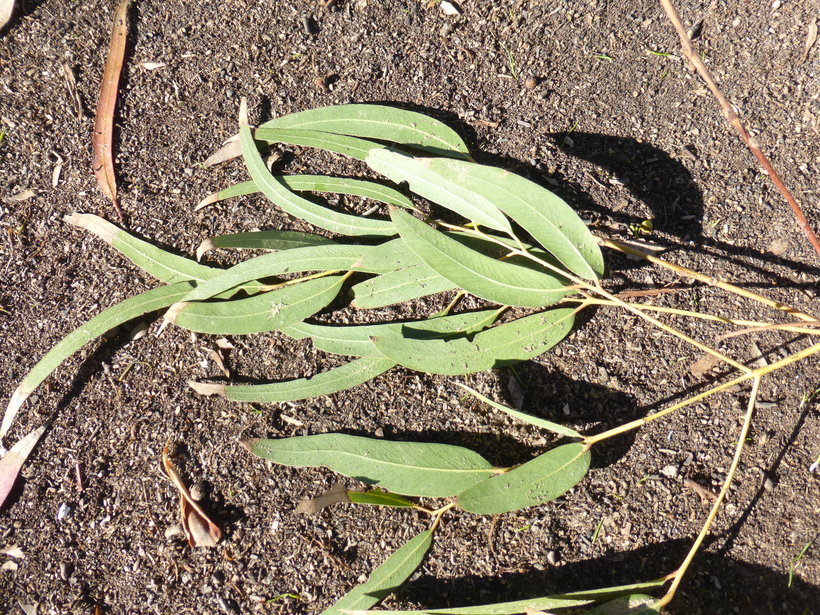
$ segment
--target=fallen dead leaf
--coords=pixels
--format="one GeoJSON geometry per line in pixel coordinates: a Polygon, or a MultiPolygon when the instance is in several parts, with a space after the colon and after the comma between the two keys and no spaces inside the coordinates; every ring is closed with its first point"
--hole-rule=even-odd
{"type": "Polygon", "coordinates": [[[816,19],[809,24],[806,42],[803,55],[801,60],[801,64],[807,61],[810,52],[817,40],[818,36],[818,27],[816,19]]]}
{"type": "Polygon", "coordinates": [[[22,466],[37,443],[49,425],[46,424],[28,434],[19,440],[0,460],[0,508],[11,491],[22,466]]]}
{"type": "Polygon", "coordinates": [[[461,11],[456,5],[446,0],[440,0],[439,7],[443,14],[450,16],[460,15],[461,11]]]}
{"type": "Polygon", "coordinates": [[[17,545],[13,546],[7,547],[0,549],[0,554],[7,555],[11,557],[21,559],[25,557],[24,553],[17,545]]]}
{"type": "Polygon", "coordinates": [[[689,370],[695,378],[699,380],[703,378],[707,372],[708,372],[718,364],[719,360],[711,354],[705,353],[689,366],[689,370]]]}
{"type": "Polygon", "coordinates": [[[66,86],[79,121],[83,120],[85,115],[83,106],[78,91],[76,80],[73,69],[69,65],[68,63],[62,63],[62,70],[66,80],[66,86]]]}
{"type": "Polygon", "coordinates": [[[695,492],[700,498],[702,505],[706,505],[710,502],[716,500],[717,496],[710,490],[704,487],[692,479],[684,479],[684,485],[695,492]]]}
{"type": "Polygon", "coordinates": [[[784,238],[777,238],[766,248],[766,252],[776,256],[781,256],[786,252],[790,245],[788,240],[784,238]]]}
{"type": "Polygon", "coordinates": [[[188,489],[168,456],[168,444],[166,443],[162,455],[163,468],[180,494],[180,505],[181,525],[191,547],[211,547],[216,545],[221,537],[221,530],[216,524],[212,522],[204,511],[192,497],[188,489]]]}
{"type": "Polygon", "coordinates": [[[130,0],[121,0],[115,11],[109,51],[104,69],[96,112],[92,144],[93,156],[93,170],[100,188],[104,195],[112,202],[120,220],[122,223],[123,215],[117,197],[117,188],[113,162],[113,125],[120,78],[125,54],[127,29],[127,16],[130,0]]]}
{"type": "Polygon", "coordinates": [[[151,71],[167,66],[167,63],[161,62],[143,62],[137,65],[144,69],[151,71]]]}
{"type": "Polygon", "coordinates": [[[27,189],[6,198],[6,201],[19,202],[25,201],[36,196],[36,191],[29,189],[27,189]]]}
{"type": "Polygon", "coordinates": [[[214,362],[222,373],[226,378],[230,378],[231,374],[227,367],[221,354],[218,350],[213,350],[213,349],[208,352],[210,357],[214,362]]]}
{"type": "Polygon", "coordinates": [[[17,571],[19,567],[17,563],[13,561],[6,561],[1,567],[0,565],[0,569],[4,571],[8,571],[12,572],[17,571]]]}
{"type": "Polygon", "coordinates": [[[16,0],[0,0],[0,32],[4,29],[6,25],[10,23],[18,4],[16,0]]]}
{"type": "Polygon", "coordinates": [[[231,139],[224,144],[220,149],[215,152],[204,161],[203,166],[209,168],[241,156],[241,145],[238,140],[231,139]]]}

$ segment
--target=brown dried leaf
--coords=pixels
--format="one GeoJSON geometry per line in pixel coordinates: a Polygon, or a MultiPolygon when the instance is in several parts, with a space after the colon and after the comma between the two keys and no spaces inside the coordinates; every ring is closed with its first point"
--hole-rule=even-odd
{"type": "Polygon", "coordinates": [[[322,494],[316,497],[303,500],[297,506],[295,512],[302,514],[317,514],[326,507],[337,503],[350,502],[347,494],[347,490],[342,483],[338,483],[329,490],[322,494]]]}
{"type": "Polygon", "coordinates": [[[62,68],[66,81],[66,86],[79,121],[82,121],[85,115],[81,99],[79,95],[75,76],[72,67],[67,63],[63,63],[62,68]]]}
{"type": "Polygon", "coordinates": [[[0,30],[1,32],[4,28],[11,20],[17,7],[17,0],[0,0],[0,30]]]}
{"type": "Polygon", "coordinates": [[[719,360],[711,354],[705,353],[689,366],[689,370],[698,380],[702,379],[705,375],[708,372],[718,364],[719,360]]]}
{"type": "Polygon", "coordinates": [[[44,425],[39,428],[31,432],[19,440],[0,460],[0,508],[11,491],[22,466],[46,429],[48,425],[44,425]]]}
{"type": "Polygon", "coordinates": [[[801,60],[801,64],[807,61],[809,54],[811,50],[815,44],[818,38],[818,27],[817,22],[818,21],[814,20],[809,24],[806,42],[803,55],[801,60]]]}
{"type": "Polygon", "coordinates": [[[93,157],[93,170],[100,188],[104,195],[111,200],[121,221],[123,217],[117,198],[117,188],[113,162],[113,125],[120,78],[125,54],[127,29],[127,16],[130,0],[121,0],[115,12],[108,56],[105,64],[96,111],[92,143],[93,157]]]}
{"type": "Polygon", "coordinates": [[[166,443],[162,456],[163,468],[180,494],[180,510],[182,527],[191,547],[211,547],[217,544],[221,537],[221,530],[216,524],[212,522],[204,511],[192,497],[188,489],[168,456],[168,444],[166,443]]]}
{"type": "Polygon", "coordinates": [[[236,139],[229,139],[223,146],[204,161],[203,166],[209,168],[221,163],[229,161],[242,155],[240,142],[236,139]]]}

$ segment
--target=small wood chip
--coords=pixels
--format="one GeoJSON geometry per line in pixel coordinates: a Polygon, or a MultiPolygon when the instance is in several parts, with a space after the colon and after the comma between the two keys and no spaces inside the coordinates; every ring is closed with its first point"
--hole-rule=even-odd
{"type": "Polygon", "coordinates": [[[710,490],[704,487],[695,481],[688,478],[684,480],[684,485],[695,492],[700,498],[702,505],[706,505],[717,499],[717,496],[710,490]]]}

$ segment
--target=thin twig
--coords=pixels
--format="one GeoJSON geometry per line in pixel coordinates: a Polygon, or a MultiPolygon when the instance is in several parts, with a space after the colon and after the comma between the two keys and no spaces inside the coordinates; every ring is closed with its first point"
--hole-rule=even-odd
{"type": "Polygon", "coordinates": [[[704,283],[761,303],[770,307],[787,313],[802,320],[813,322],[818,321],[816,317],[785,304],[728,283],[711,276],[703,274],[680,265],[675,264],[616,241],[605,239],[599,240],[600,245],[634,256],[638,257],[673,271],[681,275],[695,279],[704,283]]]}
{"type": "Polygon", "coordinates": [[[728,492],[737,469],[749,430],[761,379],[759,375],[754,380],[743,424],[734,456],[728,473],[722,487],[700,532],[684,561],[675,573],[674,581],[667,592],[659,602],[655,604],[655,608],[660,609],[671,601],[686,571],[706,536],[728,492]]]}
{"type": "Polygon", "coordinates": [[[810,226],[801,208],[767,158],[763,153],[758,143],[749,133],[732,105],[723,94],[712,77],[699,55],[694,51],[691,40],[677,11],[669,0],[660,0],[663,7],[670,21],[674,27],[681,41],[682,53],[696,70],[717,100],[726,119],[735,129],[743,141],[758,160],[778,190],[790,206],[798,224],[810,242],[818,256],[820,256],[820,242],[810,226]]]}

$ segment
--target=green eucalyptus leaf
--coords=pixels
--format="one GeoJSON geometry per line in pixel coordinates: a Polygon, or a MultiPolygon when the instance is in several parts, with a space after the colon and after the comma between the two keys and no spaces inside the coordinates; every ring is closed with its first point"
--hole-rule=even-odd
{"type": "Polygon", "coordinates": [[[85,345],[116,327],[133,319],[165,308],[178,301],[194,288],[192,282],[180,282],[175,284],[162,286],[125,300],[105,310],[67,335],[35,365],[15,390],[5,412],[0,430],[0,440],[4,437],[21,406],[37,386],[41,383],[69,357],[85,345]]]}
{"type": "Polygon", "coordinates": [[[417,442],[399,442],[339,434],[323,434],[279,439],[260,439],[249,441],[246,445],[253,454],[283,465],[302,467],[325,467],[344,475],[404,495],[430,497],[445,497],[455,495],[472,486],[479,484],[497,472],[488,461],[473,451],[453,445],[417,442]]]}
{"type": "Polygon", "coordinates": [[[358,308],[365,309],[377,308],[406,302],[415,299],[455,289],[457,285],[438,274],[424,262],[412,266],[388,272],[369,279],[354,285],[351,289],[354,298],[352,305],[358,308]]]}
{"type": "Polygon", "coordinates": [[[203,241],[197,250],[198,259],[207,251],[218,248],[255,249],[275,251],[280,251],[314,246],[335,244],[334,240],[318,235],[296,231],[278,230],[270,230],[266,231],[254,231],[220,235],[209,238],[203,241]]]}
{"type": "Polygon", "coordinates": [[[498,260],[474,250],[460,242],[457,238],[441,233],[404,211],[396,209],[391,212],[391,217],[401,237],[413,252],[436,272],[469,293],[498,304],[531,307],[541,307],[555,303],[569,292],[564,283],[552,274],[516,264],[498,260]]]}
{"type": "Polygon", "coordinates": [[[408,508],[406,507],[418,508],[415,503],[402,496],[395,493],[375,489],[364,492],[352,491],[347,491],[347,496],[349,501],[356,504],[408,508]]]}
{"type": "Polygon", "coordinates": [[[254,136],[255,140],[271,143],[279,143],[316,148],[352,157],[359,160],[364,160],[373,148],[382,148],[383,146],[375,142],[340,134],[335,134],[325,131],[305,129],[293,129],[274,127],[267,123],[256,129],[254,136]]]}
{"type": "Polygon", "coordinates": [[[110,245],[139,267],[151,275],[169,284],[188,280],[201,282],[221,273],[222,270],[202,265],[192,260],[173,254],[135,237],[111,223],[93,214],[75,214],[64,217],[65,222],[89,231],[110,245]]]}
{"type": "Polygon", "coordinates": [[[183,328],[200,333],[227,335],[241,335],[275,330],[306,318],[327,306],[338,294],[345,280],[345,276],[327,276],[301,282],[246,298],[211,303],[183,301],[174,305],[165,316],[166,320],[183,328]]]}
{"type": "Polygon", "coordinates": [[[370,104],[347,104],[313,109],[287,115],[265,122],[259,128],[291,128],[317,130],[332,133],[396,143],[437,154],[461,158],[469,158],[469,151],[466,145],[456,132],[441,122],[422,114],[394,107],[370,104]]]}
{"type": "MultiPolygon", "coordinates": [[[[367,157],[366,162],[372,169],[397,183],[408,182],[411,191],[425,198],[457,213],[472,222],[510,234],[513,232],[509,221],[498,207],[480,194],[445,181],[439,173],[431,170],[429,164],[430,158],[419,158],[389,149],[373,149],[367,157]]],[[[473,164],[465,161],[468,165],[473,164]]]]}
{"type": "Polygon", "coordinates": [[[625,593],[655,589],[664,585],[666,579],[660,579],[656,581],[561,594],[537,598],[490,604],[461,607],[419,610],[390,610],[386,611],[354,610],[349,611],[347,615],[365,615],[379,613],[394,615],[517,615],[531,611],[542,611],[590,605],[595,602],[614,598],[625,593]]]}
{"type": "Polygon", "coordinates": [[[297,195],[287,188],[284,183],[269,172],[258,150],[247,121],[246,103],[243,98],[240,114],[240,143],[247,170],[259,189],[275,204],[288,213],[316,226],[342,235],[359,236],[383,236],[396,234],[391,222],[337,212],[312,202],[297,195]]]}
{"type": "Polygon", "coordinates": [[[547,351],[564,338],[570,332],[574,319],[574,310],[570,308],[558,308],[524,317],[480,332],[470,338],[466,337],[444,340],[420,336],[417,331],[407,327],[402,330],[402,336],[386,335],[373,338],[373,343],[383,355],[408,368],[423,372],[450,375],[459,375],[501,367],[531,359],[547,351]]]}
{"type": "Polygon", "coordinates": [[[423,560],[432,543],[433,535],[433,530],[426,530],[413,538],[391,555],[386,561],[376,568],[365,583],[357,586],[321,615],[341,615],[350,610],[367,609],[377,604],[386,597],[397,590],[412,574],[416,570],[423,560]]]}
{"type": "Polygon", "coordinates": [[[534,459],[498,476],[493,477],[459,494],[457,499],[459,507],[466,511],[478,514],[497,514],[517,510],[549,501],[565,493],[579,482],[587,472],[590,462],[590,453],[584,445],[579,443],[571,443],[554,448],[540,455],[534,459]]]}
{"type": "Polygon", "coordinates": [[[518,224],[571,271],[587,279],[596,280],[604,273],[604,261],[596,240],[582,220],[564,201],[546,189],[531,181],[504,169],[457,160],[432,158],[419,160],[418,164],[427,167],[432,182],[437,181],[455,192],[462,190],[466,192],[465,199],[471,193],[496,206],[518,224]]]}
{"type": "Polygon", "coordinates": [[[473,333],[491,325],[499,314],[498,310],[484,310],[434,318],[418,321],[388,323],[369,325],[335,326],[306,323],[296,323],[282,329],[284,333],[296,339],[311,338],[313,345],[323,351],[339,355],[384,357],[371,342],[371,337],[387,335],[400,335],[404,327],[413,330],[419,335],[426,331],[430,337],[442,337],[446,334],[463,333],[473,333]]]}
{"type": "Polygon", "coordinates": [[[302,273],[312,271],[364,271],[374,273],[381,273],[392,269],[394,263],[374,258],[369,258],[370,268],[361,266],[361,261],[372,253],[385,254],[389,251],[378,246],[346,245],[330,243],[303,247],[266,254],[244,261],[226,270],[220,270],[219,275],[197,285],[185,301],[203,301],[225,291],[248,283],[255,280],[286,274],[302,273]]]}
{"type": "Polygon", "coordinates": [[[340,367],[334,368],[311,377],[256,385],[225,385],[192,381],[188,384],[201,395],[220,395],[232,401],[241,402],[280,402],[295,401],[334,393],[357,386],[374,378],[395,366],[394,361],[380,357],[366,357],[352,361],[340,367]]]}
{"type": "Polygon", "coordinates": [[[529,415],[494,401],[484,396],[470,387],[457,382],[457,385],[464,389],[480,401],[515,418],[535,426],[545,429],[563,436],[574,438],[583,438],[582,434],[568,427],[543,419],[529,415]]]}
{"type": "MultiPolygon", "coordinates": [[[[343,177],[337,177],[318,175],[298,174],[300,175],[274,175],[280,181],[289,189],[295,192],[322,192],[362,197],[392,205],[409,208],[413,208],[412,202],[404,195],[391,187],[372,181],[343,177]]],[[[236,184],[220,191],[209,195],[197,205],[197,209],[231,198],[253,194],[260,191],[255,182],[251,180],[236,184]]]]}
{"type": "Polygon", "coordinates": [[[586,611],[587,615],[656,615],[660,613],[659,609],[652,606],[657,603],[658,599],[648,595],[637,594],[617,598],[586,611]]]}

